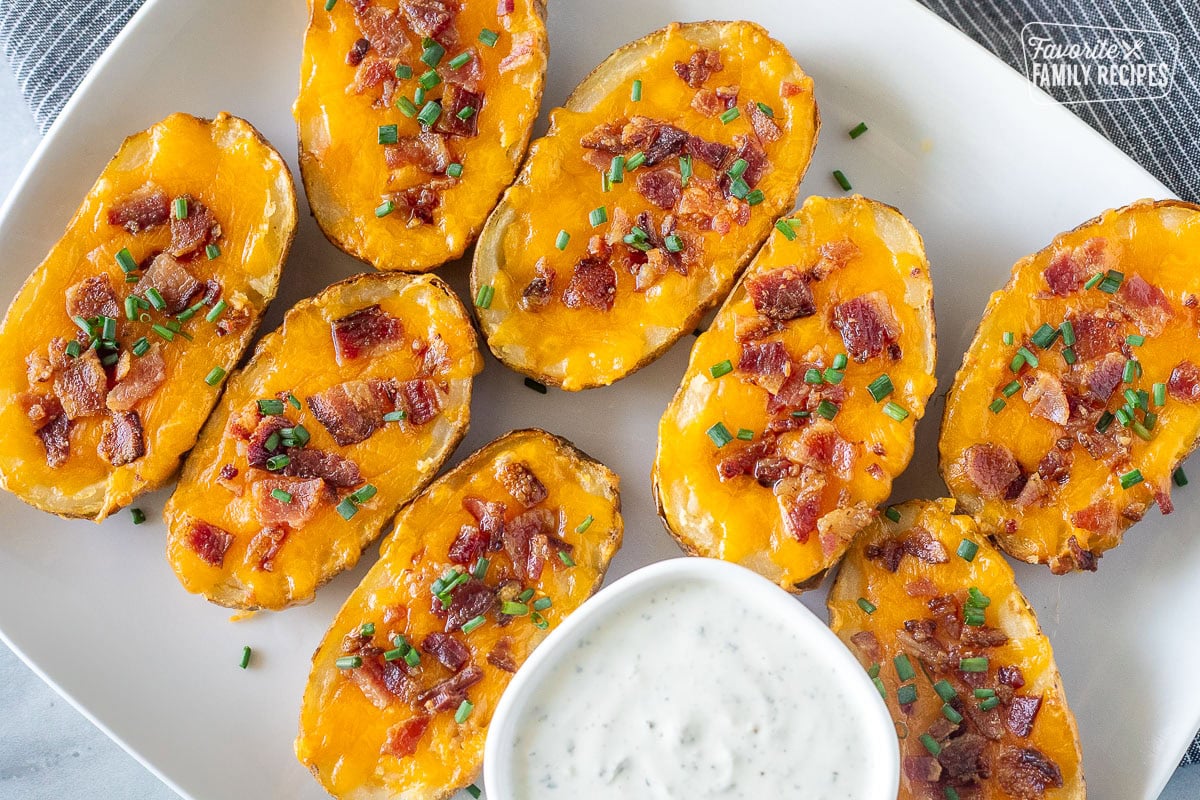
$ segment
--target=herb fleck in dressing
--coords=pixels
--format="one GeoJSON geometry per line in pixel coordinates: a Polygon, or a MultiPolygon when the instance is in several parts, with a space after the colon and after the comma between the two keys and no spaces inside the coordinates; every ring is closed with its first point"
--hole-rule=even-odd
{"type": "Polygon", "coordinates": [[[625,607],[599,621],[547,673],[536,697],[517,720],[513,754],[516,797],[522,800],[631,798],[701,800],[708,798],[760,800],[786,790],[805,800],[848,800],[866,797],[868,783],[859,733],[865,723],[859,709],[843,694],[835,665],[788,626],[788,619],[746,610],[734,598],[714,596],[711,584],[675,581],[633,596],[625,607]]]}

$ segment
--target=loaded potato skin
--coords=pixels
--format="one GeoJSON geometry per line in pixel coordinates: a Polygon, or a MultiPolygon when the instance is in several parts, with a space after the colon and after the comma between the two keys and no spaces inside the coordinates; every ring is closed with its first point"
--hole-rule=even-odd
{"type": "Polygon", "coordinates": [[[623,535],[617,476],[558,437],[533,429],[512,432],[485,446],[434,483],[400,513],[378,561],[345,603],[315,654],[301,712],[296,754],[328,792],[336,797],[441,800],[474,781],[479,773],[489,721],[504,688],[536,644],[597,589],[623,535]]]}
{"type": "Polygon", "coordinates": [[[1163,513],[1171,513],[1170,487],[1180,462],[1194,447],[1200,432],[1200,303],[1200,208],[1186,202],[1145,200],[1104,214],[1060,236],[1048,247],[1016,263],[1009,283],[992,297],[948,398],[939,445],[943,478],[962,507],[1010,554],[1024,561],[1046,563],[1055,573],[1096,569],[1100,555],[1119,544],[1126,529],[1157,503],[1163,513]]]}
{"type": "Polygon", "coordinates": [[[299,164],[313,216],[333,245],[381,270],[428,271],[465,253],[506,186],[510,184],[525,153],[540,104],[548,56],[544,0],[343,0],[332,4],[311,0],[302,56],[300,90],[293,109],[299,131],[299,164]]]}
{"type": "Polygon", "coordinates": [[[291,175],[282,158],[248,122],[224,113],[211,120],[176,113],[126,140],[92,186],[63,235],[23,285],[0,326],[0,412],[7,434],[0,439],[0,478],[5,488],[32,505],[60,516],[100,520],[171,478],[218,398],[226,374],[238,362],[274,293],[296,229],[296,204],[291,175]]]}
{"type": "Polygon", "coordinates": [[[661,422],[653,477],[655,498],[666,527],[688,553],[730,560],[756,570],[792,592],[806,588],[840,558],[855,533],[868,524],[913,454],[914,428],[935,385],[935,337],[929,269],[920,236],[896,209],[861,197],[830,199],[813,197],[794,215],[782,220],[709,327],[695,342],[687,371],[661,422]]]}
{"type": "Polygon", "coordinates": [[[1016,583],[1012,570],[968,515],[954,514],[954,500],[914,501],[891,508],[857,538],[844,559],[828,600],[831,627],[867,669],[895,719],[901,747],[901,800],[952,797],[980,800],[1082,800],[1085,790],[1078,733],[1048,641],[1016,583]]]}
{"type": "Polygon", "coordinates": [[[474,256],[471,283],[477,315],[491,350],[508,366],[542,382],[572,391],[611,384],[657,358],[724,296],[766,236],[775,218],[791,208],[815,144],[819,123],[812,82],[788,52],[762,28],[746,21],[673,24],[617,50],[577,87],[563,107],[552,111],[549,134],[535,142],[520,176],[488,220],[474,256]]]}
{"type": "Polygon", "coordinates": [[[312,600],[318,587],[356,562],[364,548],[378,537],[387,521],[431,480],[467,431],[473,377],[483,367],[467,312],[449,287],[436,276],[356,275],[291,308],[280,328],[262,339],[245,368],[234,375],[220,405],[205,428],[164,511],[168,529],[167,557],[184,587],[218,604],[245,609],[278,609],[312,600]]]}

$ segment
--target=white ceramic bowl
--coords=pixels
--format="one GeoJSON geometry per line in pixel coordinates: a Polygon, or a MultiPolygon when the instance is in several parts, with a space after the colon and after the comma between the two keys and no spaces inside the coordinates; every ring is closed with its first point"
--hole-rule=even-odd
{"type": "Polygon", "coordinates": [[[611,584],[585,603],[550,634],[522,666],[502,696],[491,721],[485,752],[484,778],[489,800],[520,800],[514,789],[515,773],[511,756],[516,728],[524,710],[544,680],[556,670],[580,639],[609,617],[637,600],[646,592],[674,581],[711,583],[715,597],[735,597],[748,609],[769,615],[793,627],[825,662],[846,698],[861,711],[860,752],[871,755],[856,766],[868,775],[865,785],[870,788],[862,800],[895,800],[899,782],[899,753],[895,729],[886,706],[860,664],[829,628],[800,602],[769,581],[746,568],[709,558],[677,558],[648,565],[611,584]]]}

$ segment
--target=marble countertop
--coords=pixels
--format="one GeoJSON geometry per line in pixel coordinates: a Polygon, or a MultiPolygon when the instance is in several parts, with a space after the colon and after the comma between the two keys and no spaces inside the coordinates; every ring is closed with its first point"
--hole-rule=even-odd
{"type": "MultiPolygon", "coordinates": [[[[178,796],[120,748],[50,688],[5,647],[0,644],[0,800],[59,800],[65,797],[100,797],[145,800],[174,800],[178,796]]],[[[0,200],[4,199],[41,138],[7,68],[0,65],[0,127],[5,145],[0,150],[0,200]]],[[[1200,766],[1178,771],[1158,800],[1193,800],[1200,797],[1200,766]]]]}

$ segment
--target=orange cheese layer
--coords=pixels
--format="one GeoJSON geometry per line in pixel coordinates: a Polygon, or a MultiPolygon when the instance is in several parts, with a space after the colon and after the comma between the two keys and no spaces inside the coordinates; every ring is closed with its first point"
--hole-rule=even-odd
{"type": "Polygon", "coordinates": [[[483,367],[465,311],[446,285],[432,278],[363,276],[337,285],[290,310],[281,328],[263,339],[245,370],[232,377],[220,405],[207,426],[164,513],[169,528],[168,557],[185,588],[217,600],[237,598],[242,606],[275,609],[310,599],[319,585],[356,563],[364,547],[376,538],[396,509],[422,488],[465,432],[469,419],[470,381],[483,367]],[[289,531],[270,571],[261,570],[247,548],[262,528],[257,516],[251,473],[241,442],[228,431],[230,419],[259,399],[272,398],[289,391],[301,402],[301,409],[284,406],[289,424],[302,424],[312,436],[307,446],[346,457],[356,463],[365,481],[379,490],[349,521],[342,518],[331,501],[322,503],[317,513],[298,530],[289,531]],[[447,348],[447,367],[434,377],[451,389],[437,418],[420,426],[404,421],[390,423],[359,443],[341,448],[308,408],[308,397],[348,380],[395,379],[400,382],[417,378],[423,365],[413,346],[440,336],[447,348]],[[384,312],[401,320],[405,336],[396,348],[337,363],[330,322],[376,302],[384,312]],[[220,567],[204,561],[188,545],[190,522],[198,518],[235,535],[220,567]],[[237,479],[222,483],[217,477],[227,463],[239,470],[237,479]]]}
{"type": "MultiPolygon", "coordinates": [[[[1074,717],[1068,708],[1049,640],[1042,634],[1007,562],[979,531],[969,515],[952,515],[955,503],[951,500],[913,501],[896,507],[901,517],[899,523],[882,518],[858,537],[846,556],[828,602],[831,627],[869,670],[877,663],[887,706],[895,719],[902,758],[929,756],[919,737],[941,718],[943,702],[933,687],[933,682],[946,677],[961,696],[970,689],[955,677],[957,670],[943,676],[924,669],[915,653],[906,653],[895,633],[905,631],[904,621],[932,618],[926,596],[914,597],[905,589],[915,582],[929,580],[940,596],[976,588],[992,601],[985,611],[985,624],[1002,629],[1010,637],[1006,644],[985,650],[990,663],[986,686],[995,688],[998,666],[1019,666],[1026,684],[1016,694],[1043,698],[1029,736],[1022,739],[1006,729],[1001,740],[987,745],[987,756],[994,760],[1002,747],[1036,748],[1054,761],[1063,773],[1063,789],[1048,788],[1043,799],[1083,798],[1083,772],[1074,717]],[[867,548],[922,529],[930,533],[950,554],[947,563],[932,564],[904,554],[894,574],[864,555],[867,548]],[[871,662],[850,638],[861,630],[873,632],[882,650],[877,661],[871,662]],[[907,709],[900,709],[896,693],[901,683],[915,683],[918,700],[907,709]],[[904,653],[917,673],[912,681],[900,681],[892,659],[904,653]],[[970,562],[955,554],[964,539],[979,548],[970,562]],[[858,605],[860,597],[877,609],[869,615],[858,605]]],[[[927,785],[912,781],[902,768],[900,800],[929,798],[927,785]]],[[[980,782],[979,800],[1010,800],[1011,796],[998,786],[994,778],[980,782]]],[[[972,697],[965,702],[980,702],[972,697]]]]}
{"type": "MultiPolygon", "coordinates": [[[[1107,310],[1114,296],[1094,288],[1063,297],[1050,294],[1043,273],[1056,253],[1099,237],[1115,250],[1117,268],[1127,279],[1137,275],[1165,292],[1173,314],[1164,331],[1129,349],[1141,366],[1141,378],[1119,385],[1108,405],[1110,412],[1125,403],[1122,393],[1127,388],[1151,390],[1154,383],[1167,383],[1174,367],[1185,359],[1200,366],[1200,338],[1194,311],[1184,306],[1185,298],[1200,295],[1200,208],[1179,203],[1161,210],[1147,202],[1110,212],[1055,239],[1051,246],[1015,264],[1009,284],[993,295],[949,395],[940,440],[942,470],[951,491],[1008,553],[1026,561],[1045,562],[1070,553],[1068,541],[1074,536],[1081,548],[1098,553],[1118,545],[1125,529],[1153,503],[1157,492],[1169,494],[1172,472],[1193,447],[1200,432],[1200,404],[1168,398],[1164,407],[1150,406],[1159,417],[1151,441],[1143,441],[1115,421],[1109,432],[1130,442],[1130,461],[1112,465],[1095,459],[1078,443],[1071,444],[1072,466],[1066,483],[1048,482],[1046,498],[1023,508],[1004,500],[980,498],[975,486],[955,465],[972,444],[1001,443],[1013,453],[1025,473],[1033,472],[1063,434],[1062,426],[1030,413],[1030,405],[1018,391],[997,414],[988,409],[1005,385],[1018,377],[1009,366],[1023,343],[1038,356],[1038,368],[1059,377],[1071,371],[1063,357],[1061,335],[1047,351],[1030,344],[1029,337],[1044,323],[1057,327],[1066,319],[1107,310]],[[1096,533],[1073,524],[1074,514],[1100,500],[1114,505],[1116,526],[1096,533]],[[1120,474],[1139,469],[1145,481],[1126,490],[1120,486],[1120,474]],[[1014,333],[1014,345],[1004,344],[1004,333],[1014,333]]],[[[1121,337],[1140,332],[1132,321],[1121,323],[1121,337]]]]}
{"type": "MultiPolygon", "coordinates": [[[[732,435],[745,428],[758,442],[768,422],[780,415],[768,413],[768,391],[739,377],[736,370],[714,379],[710,368],[727,360],[736,368],[741,346],[734,336],[735,318],[756,313],[744,285],[751,278],[789,265],[803,270],[818,261],[820,245],[850,239],[860,252],[822,280],[811,283],[817,313],[787,323],[785,330],[771,337],[784,343],[793,361],[820,347],[826,367],[845,348],[840,334],[828,322],[835,304],[872,291],[886,294],[897,321],[902,361],[874,357],[861,364],[849,358],[841,385],[847,394],[831,424],[840,436],[854,444],[855,459],[848,477],[829,472],[820,512],[859,505],[871,509],[890,495],[892,479],[906,467],[913,453],[914,428],[937,381],[933,374],[933,327],[928,267],[922,252],[893,252],[881,237],[872,205],[861,198],[834,200],[813,197],[793,217],[794,242],[775,230],[707,331],[697,339],[681,387],[660,423],[656,471],[659,500],[668,526],[701,554],[748,565],[790,589],[835,563],[845,546],[827,554],[817,534],[802,543],[786,532],[778,502],[771,489],[760,486],[750,475],[722,481],[716,465],[747,442],[737,440],[718,448],[706,431],[721,421],[732,435]],[[865,388],[885,372],[896,388],[884,402],[876,402],[865,388]],[[911,413],[898,422],[881,412],[886,401],[896,402],[911,413]]],[[[783,433],[781,450],[800,433],[783,433]]]]}
{"type": "MultiPolygon", "coordinates": [[[[580,139],[600,124],[642,116],[669,123],[703,139],[732,146],[734,135],[755,136],[744,110],[728,125],[691,107],[696,92],[675,74],[673,64],[687,61],[699,46],[685,27],[672,26],[658,37],[659,45],[643,60],[644,68],[621,83],[588,110],[553,109],[549,135],[534,142],[523,179],[506,193],[504,204],[515,217],[503,233],[503,259],[492,282],[495,292],[489,311],[479,311],[492,350],[520,349],[522,360],[567,390],[611,383],[635,369],[684,332],[689,332],[701,313],[721,298],[765,237],[776,217],[791,208],[797,185],[807,166],[817,133],[817,117],[811,82],[785,48],[759,27],[746,23],[727,28],[718,48],[724,68],[708,79],[706,87],[737,85],[739,107],[754,99],[771,107],[783,136],[764,146],[771,167],[757,185],[766,200],[752,208],[747,226],[734,225],[728,235],[703,231],[704,266],[684,276],[672,270],[646,292],[635,293],[633,276],[619,269],[615,302],[610,312],[592,308],[569,309],[557,300],[576,263],[585,256],[590,236],[606,234],[608,223],[592,227],[588,214],[603,206],[610,222],[617,207],[633,217],[650,210],[657,221],[665,214],[636,191],[636,170],[603,192],[600,172],[586,161],[580,139]],[[535,264],[541,259],[559,275],[554,300],[544,309],[524,312],[518,305],[522,291],[535,275],[535,264]],[[555,245],[561,229],[571,236],[562,252],[555,245]],[[631,99],[634,79],[642,82],[641,100],[631,99]],[[796,95],[782,96],[784,82],[800,87],[796,95]]],[[[710,167],[693,158],[694,174],[705,179],[719,177],[710,167]]]]}
{"type": "Polygon", "coordinates": [[[0,471],[6,488],[47,510],[102,519],[144,491],[161,485],[174,473],[220,393],[221,385],[208,386],[204,379],[215,366],[231,370],[245,349],[266,303],[274,296],[282,263],[295,226],[295,203],[289,171],[279,155],[246,122],[222,113],[214,122],[176,113],[152,127],[127,139],[84,199],[62,237],[21,288],[0,328],[0,422],[7,434],[0,438],[0,471]],[[87,278],[107,274],[120,303],[132,290],[115,258],[126,247],[138,263],[165,249],[171,238],[168,224],[134,234],[107,222],[109,209],[150,182],[172,197],[188,194],[210,208],[221,227],[221,255],[213,261],[201,256],[187,265],[201,282],[215,277],[230,308],[244,307],[250,318],[230,335],[220,336],[202,311],[181,325],[192,340],[177,336],[169,343],[151,331],[151,324],[168,319],[156,312],[151,322],[117,320],[117,338],[124,350],[143,335],[161,350],[165,364],[165,382],[135,407],[144,428],[146,455],[127,465],[115,468],[97,453],[104,415],[81,418],[71,422],[69,460],[59,468],[48,467],[43,448],[16,397],[27,390],[26,357],[36,350],[44,355],[50,338],[74,339],[79,329],[69,317],[64,299],[67,288],[87,278]]]}
{"type": "MultiPolygon", "coordinates": [[[[443,192],[434,223],[409,227],[408,214],[394,213],[379,219],[374,212],[386,195],[426,182],[431,177],[413,166],[389,172],[378,137],[379,125],[396,125],[399,138],[419,135],[421,124],[395,107],[377,108],[378,87],[361,94],[354,91],[355,69],[345,58],[362,34],[355,21],[353,3],[340,2],[326,12],[324,0],[309,0],[309,20],[302,53],[300,90],[293,109],[300,136],[299,161],[312,208],[322,229],[339,247],[383,270],[424,271],[464,254],[505,187],[512,182],[538,112],[547,60],[544,0],[513,0],[513,12],[499,17],[495,0],[463,0],[453,23],[459,45],[448,48],[438,68],[445,71],[451,58],[473,48],[484,71],[481,91],[485,103],[477,112],[478,136],[447,138],[456,163],[462,164],[462,176],[443,192]],[[528,60],[501,73],[498,66],[518,48],[533,43],[528,60]],[[484,29],[500,33],[495,45],[489,48],[477,38],[484,29]]],[[[421,37],[408,30],[408,45],[398,61],[412,68],[412,77],[398,82],[396,96],[414,97],[420,76],[430,68],[421,61],[421,37]]],[[[441,86],[430,92],[430,98],[441,97],[441,86]]],[[[375,4],[395,9],[396,2],[375,4]]]]}
{"type": "MultiPolygon", "coordinates": [[[[331,794],[341,797],[373,789],[416,797],[444,797],[478,778],[489,721],[512,675],[485,660],[501,637],[508,637],[516,662],[521,664],[543,637],[595,591],[621,538],[622,527],[614,475],[593,462],[584,463],[561,441],[539,431],[518,431],[492,443],[438,481],[399,515],[394,533],[383,543],[380,559],[339,612],[316,653],[303,704],[296,754],[331,794]],[[506,459],[525,463],[549,490],[541,506],[559,512],[559,535],[573,546],[571,568],[554,558],[548,560],[534,588],[534,598],[550,597],[554,605],[541,612],[549,626],[540,631],[526,615],[500,628],[493,619],[468,633],[451,634],[466,644],[486,676],[466,691],[474,710],[462,725],[454,721],[454,710],[435,713],[412,756],[401,758],[381,753],[390,729],[420,713],[398,699],[382,711],[335,667],[344,637],[368,622],[375,623],[375,645],[390,649],[392,637],[401,632],[409,642],[421,643],[428,634],[444,630],[443,619],[431,613],[431,585],[452,566],[446,553],[462,526],[476,523],[461,503],[468,495],[506,503],[510,520],[521,508],[496,478],[496,468],[506,459]],[[407,621],[385,624],[384,609],[406,607],[407,621]],[[592,519],[583,531],[577,530],[585,519],[592,519]]],[[[504,550],[487,554],[491,561],[485,581],[492,586],[514,573],[504,550]]],[[[418,680],[430,684],[451,674],[423,652],[418,680]]]]}

